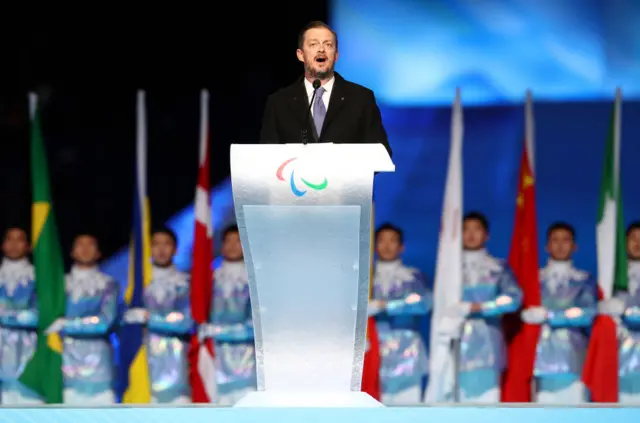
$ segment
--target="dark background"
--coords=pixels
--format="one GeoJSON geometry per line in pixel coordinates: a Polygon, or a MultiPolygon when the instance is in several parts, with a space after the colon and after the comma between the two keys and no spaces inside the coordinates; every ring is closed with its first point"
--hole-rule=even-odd
{"type": "Polygon", "coordinates": [[[49,162],[54,204],[63,250],[69,251],[74,234],[87,231],[95,233],[100,241],[104,255],[108,256],[127,243],[130,234],[134,162],[136,89],[147,91],[148,140],[148,188],[153,226],[159,226],[178,210],[193,201],[198,163],[199,94],[202,87],[210,90],[211,164],[211,182],[214,186],[229,174],[229,145],[233,142],[252,142],[258,139],[263,108],[267,95],[292,82],[301,74],[302,68],[295,55],[298,31],[311,20],[327,20],[327,2],[282,2],[250,3],[212,4],[188,17],[175,17],[165,10],[160,19],[153,10],[131,18],[105,16],[102,24],[94,19],[43,22],[12,34],[12,42],[3,47],[3,77],[0,83],[0,175],[1,185],[0,229],[18,225],[30,231],[31,205],[27,92],[32,89],[39,93],[42,109],[43,129],[49,162]]]}

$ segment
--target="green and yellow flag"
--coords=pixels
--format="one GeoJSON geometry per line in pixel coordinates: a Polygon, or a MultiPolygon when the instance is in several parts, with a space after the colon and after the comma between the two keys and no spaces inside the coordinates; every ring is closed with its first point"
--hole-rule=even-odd
{"type": "Polygon", "coordinates": [[[32,93],[29,98],[31,125],[31,168],[33,197],[32,212],[32,242],[39,316],[37,332],[37,349],[20,377],[22,383],[42,396],[47,403],[63,403],[62,345],[61,339],[58,333],[46,333],[47,329],[59,318],[64,317],[65,311],[65,283],[63,261],[52,203],[46,155],[40,124],[40,116],[36,95],[32,93]]]}

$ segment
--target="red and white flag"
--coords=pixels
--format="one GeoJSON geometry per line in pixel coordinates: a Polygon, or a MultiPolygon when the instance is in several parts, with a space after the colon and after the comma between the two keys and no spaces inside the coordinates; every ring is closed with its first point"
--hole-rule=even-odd
{"type": "MultiPolygon", "coordinates": [[[[209,172],[209,126],[208,122],[209,108],[209,93],[203,89],[201,96],[201,120],[200,135],[199,168],[195,202],[195,228],[191,282],[191,304],[193,320],[199,325],[209,322],[213,285],[213,273],[211,269],[211,265],[213,258],[213,249],[211,216],[209,172]]],[[[215,401],[217,391],[214,347],[211,338],[201,342],[195,333],[191,339],[190,358],[190,376],[192,392],[192,402],[197,403],[207,403],[215,401]]]]}

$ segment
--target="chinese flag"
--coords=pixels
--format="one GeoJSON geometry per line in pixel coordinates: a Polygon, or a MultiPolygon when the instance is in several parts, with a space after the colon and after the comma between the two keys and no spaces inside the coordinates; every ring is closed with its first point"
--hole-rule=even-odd
{"type": "Polygon", "coordinates": [[[381,360],[380,357],[379,341],[375,324],[375,319],[369,316],[368,320],[367,331],[368,349],[365,354],[363,370],[362,391],[367,393],[380,402],[381,394],[380,371],[381,360]]]}
{"type": "MultiPolygon", "coordinates": [[[[534,162],[533,117],[531,96],[528,92],[526,108],[526,127],[525,146],[521,161],[513,237],[508,261],[524,294],[524,308],[541,306],[541,295],[540,286],[535,193],[534,162]]],[[[505,332],[508,345],[508,366],[503,379],[502,394],[502,402],[532,402],[532,381],[536,356],[536,350],[541,326],[522,323],[518,315],[506,316],[504,320],[505,332]]]]}
{"type": "MultiPolygon", "coordinates": [[[[367,348],[364,359],[362,384],[360,389],[379,401],[381,397],[380,367],[381,363],[379,341],[374,317],[369,317],[367,324],[367,348]]],[[[371,254],[370,277],[370,298],[372,297],[374,268],[373,263],[373,256],[375,241],[374,237],[375,231],[374,209],[372,204],[371,233],[371,254]]]]}

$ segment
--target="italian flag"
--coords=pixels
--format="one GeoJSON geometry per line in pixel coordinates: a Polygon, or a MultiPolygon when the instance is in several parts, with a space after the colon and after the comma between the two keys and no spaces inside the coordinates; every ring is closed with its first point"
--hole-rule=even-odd
{"type": "Polygon", "coordinates": [[[37,349],[27,364],[20,378],[20,382],[42,396],[48,404],[63,403],[62,341],[58,333],[46,334],[47,329],[58,319],[64,317],[66,299],[63,260],[52,202],[45,147],[40,125],[40,114],[36,94],[30,93],[29,99],[31,126],[31,169],[33,194],[32,215],[32,242],[39,316],[37,332],[37,349]]]}
{"type": "MultiPolygon", "coordinates": [[[[600,299],[608,299],[612,297],[615,290],[627,290],[627,273],[626,248],[620,177],[621,125],[621,91],[617,89],[610,131],[605,152],[597,229],[597,252],[599,291],[600,299]]],[[[617,333],[616,323],[610,316],[600,315],[595,320],[586,357],[582,380],[590,390],[592,402],[618,402],[618,366],[617,333]]]]}

